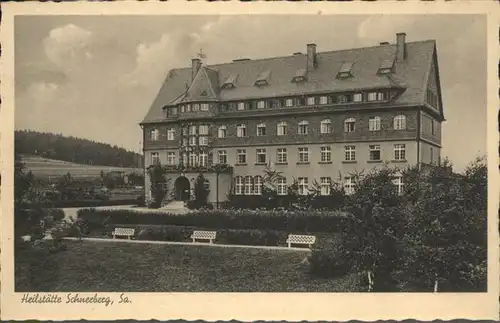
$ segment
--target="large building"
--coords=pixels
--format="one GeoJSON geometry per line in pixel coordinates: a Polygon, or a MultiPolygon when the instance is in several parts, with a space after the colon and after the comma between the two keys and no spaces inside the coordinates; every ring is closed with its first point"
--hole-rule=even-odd
{"type": "MultiPolygon", "coordinates": [[[[209,202],[216,203],[227,199],[228,194],[260,195],[263,171],[268,165],[284,174],[278,181],[278,194],[286,194],[286,187],[297,179],[300,193],[305,193],[316,181],[322,188],[322,192],[327,195],[330,182],[340,179],[348,192],[353,188],[352,174],[388,163],[397,167],[439,163],[441,150],[441,125],[444,120],[439,77],[438,60],[435,40],[407,42],[405,33],[398,33],[395,43],[384,42],[371,47],[317,53],[315,44],[307,44],[305,53],[295,53],[289,56],[254,60],[241,58],[225,64],[207,66],[199,59],[192,59],[191,67],[170,70],[143,122],[145,167],[157,163],[167,166],[169,180],[169,199],[187,200],[191,197],[195,178],[202,171],[210,189],[209,202]]],[[[150,196],[148,175],[146,177],[146,197],[150,196]]]]}

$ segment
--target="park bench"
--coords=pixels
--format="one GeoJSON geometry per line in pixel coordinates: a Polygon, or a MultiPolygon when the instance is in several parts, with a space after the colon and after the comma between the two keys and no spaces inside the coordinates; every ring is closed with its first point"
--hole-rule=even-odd
{"type": "Polygon", "coordinates": [[[292,244],[306,244],[311,248],[313,243],[314,244],[316,240],[316,236],[306,235],[298,235],[290,234],[286,242],[288,243],[288,246],[290,249],[292,244]]]}
{"type": "Polygon", "coordinates": [[[209,240],[209,243],[213,243],[213,239],[214,241],[216,237],[216,231],[194,231],[191,236],[191,238],[193,241],[193,243],[196,242],[196,239],[207,240],[209,240]]]}
{"type": "Polygon", "coordinates": [[[112,234],[113,235],[113,239],[115,239],[116,236],[126,236],[130,240],[133,235],[134,237],[135,229],[131,228],[115,228],[115,229],[112,234]]]}

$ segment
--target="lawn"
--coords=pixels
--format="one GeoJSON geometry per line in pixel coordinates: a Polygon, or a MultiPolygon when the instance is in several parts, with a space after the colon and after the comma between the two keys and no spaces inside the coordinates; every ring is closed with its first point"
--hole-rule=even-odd
{"type": "Polygon", "coordinates": [[[346,292],[359,290],[357,274],[333,279],[314,278],[308,274],[308,265],[302,262],[308,256],[308,252],[285,250],[272,250],[179,245],[168,245],[78,241],[69,241],[67,250],[39,258],[39,262],[33,262],[33,258],[24,252],[18,252],[16,259],[16,291],[70,292],[74,291],[89,292],[252,292],[346,292]]]}

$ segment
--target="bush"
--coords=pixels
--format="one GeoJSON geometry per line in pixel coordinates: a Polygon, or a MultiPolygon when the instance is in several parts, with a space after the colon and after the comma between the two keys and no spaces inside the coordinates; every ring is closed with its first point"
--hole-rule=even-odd
{"type": "Polygon", "coordinates": [[[193,227],[221,230],[226,229],[249,229],[272,230],[300,233],[328,232],[333,233],[341,231],[344,218],[343,213],[339,212],[306,210],[302,211],[256,210],[201,210],[187,214],[180,215],[164,213],[142,213],[129,210],[107,210],[83,209],[78,211],[78,219],[86,222],[90,231],[94,229],[103,228],[109,224],[132,225],[171,225],[193,227]]]}
{"type": "Polygon", "coordinates": [[[124,199],[122,200],[63,200],[57,201],[38,204],[33,204],[26,207],[29,208],[60,208],[81,207],[98,207],[103,206],[126,205],[134,205],[138,204],[138,199],[124,199]]]}
{"type": "Polygon", "coordinates": [[[352,269],[351,257],[346,249],[339,245],[336,244],[313,249],[309,259],[310,267],[310,273],[317,276],[324,277],[335,277],[342,276],[348,273],[352,269]]]}

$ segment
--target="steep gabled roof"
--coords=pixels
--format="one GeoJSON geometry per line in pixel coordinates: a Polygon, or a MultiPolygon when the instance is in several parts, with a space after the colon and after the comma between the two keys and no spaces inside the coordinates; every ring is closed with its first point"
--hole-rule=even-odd
{"type": "Polygon", "coordinates": [[[295,55],[255,60],[247,60],[201,67],[192,85],[190,84],[191,68],[174,69],[168,75],[143,122],[151,122],[163,119],[162,108],[181,98],[185,101],[185,95],[187,86],[190,101],[196,98],[201,100],[209,98],[224,101],[232,101],[270,97],[290,96],[311,93],[323,93],[399,87],[405,89],[401,95],[392,103],[398,105],[412,105],[423,104],[426,90],[428,73],[435,51],[435,41],[412,42],[406,43],[407,56],[403,62],[395,62],[393,73],[386,75],[381,75],[377,73],[381,65],[386,61],[394,60],[396,51],[396,44],[363,48],[317,53],[317,59],[318,67],[307,72],[307,81],[298,84],[290,81],[296,76],[297,70],[305,68],[304,55],[295,55]],[[353,62],[351,70],[352,77],[344,79],[336,79],[337,74],[344,62],[353,62]],[[268,86],[259,87],[255,86],[255,82],[263,71],[269,71],[272,76],[268,86]],[[233,75],[238,75],[236,87],[229,89],[221,89],[222,83],[233,75]],[[204,86],[208,88],[208,96],[200,97],[195,94],[204,86]]]}

